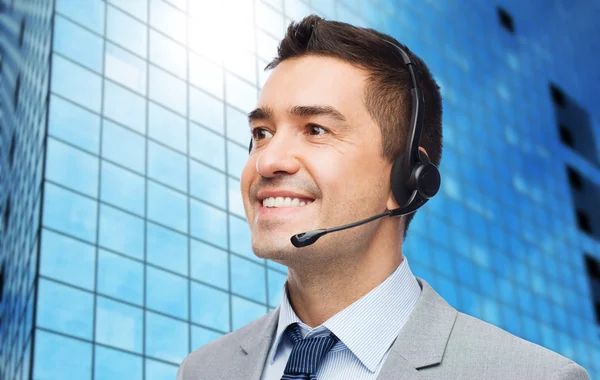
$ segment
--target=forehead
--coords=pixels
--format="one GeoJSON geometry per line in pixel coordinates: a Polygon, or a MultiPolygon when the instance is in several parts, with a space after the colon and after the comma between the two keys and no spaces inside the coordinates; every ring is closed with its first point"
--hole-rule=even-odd
{"type": "Polygon", "coordinates": [[[306,56],[284,60],[273,70],[259,95],[258,106],[268,106],[275,110],[285,110],[298,105],[313,104],[329,105],[337,109],[346,116],[356,115],[366,111],[363,104],[364,87],[367,77],[366,72],[348,63],[335,58],[327,57],[306,56]]]}

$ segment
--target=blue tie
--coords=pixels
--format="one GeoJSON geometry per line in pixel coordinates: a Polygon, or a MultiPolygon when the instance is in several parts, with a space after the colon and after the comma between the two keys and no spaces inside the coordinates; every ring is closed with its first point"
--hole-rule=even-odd
{"type": "Polygon", "coordinates": [[[283,374],[282,380],[316,380],[316,373],[322,360],[332,347],[338,342],[339,338],[332,333],[327,336],[316,337],[303,340],[299,326],[296,322],[287,327],[286,332],[292,341],[294,345],[283,374]]]}

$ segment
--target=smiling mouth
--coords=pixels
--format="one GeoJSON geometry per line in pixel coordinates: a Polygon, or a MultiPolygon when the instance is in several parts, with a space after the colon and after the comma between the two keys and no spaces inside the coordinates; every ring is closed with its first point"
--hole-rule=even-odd
{"type": "Polygon", "coordinates": [[[297,208],[304,207],[307,205],[311,204],[314,200],[306,198],[277,197],[269,197],[262,200],[262,206],[266,208],[291,208],[289,207],[297,208]]]}

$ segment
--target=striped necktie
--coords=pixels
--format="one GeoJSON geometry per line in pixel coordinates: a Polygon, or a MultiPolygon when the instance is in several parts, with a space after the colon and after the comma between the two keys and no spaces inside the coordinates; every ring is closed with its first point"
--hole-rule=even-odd
{"type": "Polygon", "coordinates": [[[299,326],[296,322],[287,327],[286,332],[292,341],[294,345],[283,374],[282,380],[316,380],[316,374],[322,360],[332,347],[338,342],[339,338],[332,333],[326,336],[315,337],[303,340],[299,326]]]}

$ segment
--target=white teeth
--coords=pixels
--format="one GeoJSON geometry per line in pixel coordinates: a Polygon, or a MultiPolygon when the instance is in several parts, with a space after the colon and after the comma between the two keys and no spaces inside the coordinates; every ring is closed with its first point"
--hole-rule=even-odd
{"type": "Polygon", "coordinates": [[[312,203],[312,201],[302,201],[298,198],[282,197],[271,197],[263,199],[262,203],[264,207],[301,207],[306,205],[312,203]]]}

